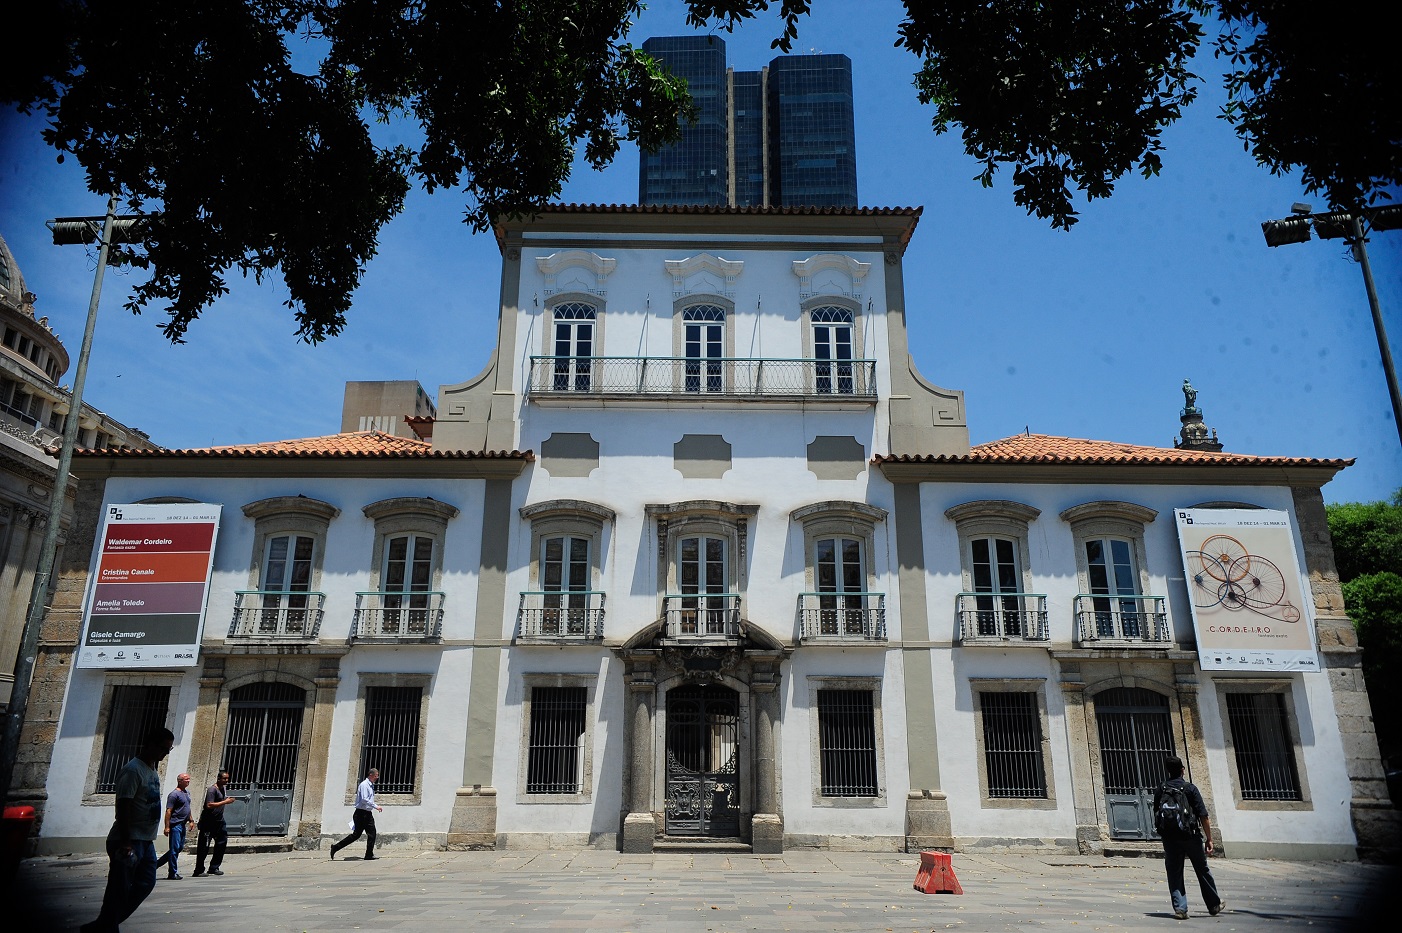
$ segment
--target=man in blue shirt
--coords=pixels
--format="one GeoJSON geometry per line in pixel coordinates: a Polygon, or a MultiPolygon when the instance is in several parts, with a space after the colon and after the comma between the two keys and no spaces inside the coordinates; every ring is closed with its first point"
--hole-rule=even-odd
{"type": "Polygon", "coordinates": [[[154,843],[162,818],[160,786],[161,778],[155,767],[172,751],[174,736],[168,729],[157,727],[145,734],[141,749],[118,773],[114,786],[115,820],[106,840],[106,848],[109,858],[109,873],[100,914],[95,920],[80,927],[84,933],[113,931],[135,911],[155,886],[157,861],[154,843]]]}
{"type": "Polygon", "coordinates": [[[183,877],[178,873],[178,856],[182,850],[187,830],[192,823],[191,814],[191,799],[187,790],[192,778],[187,772],[177,776],[177,787],[167,795],[164,832],[168,837],[169,847],[168,852],[157,861],[157,870],[163,865],[168,865],[168,880],[179,880],[183,877]]]}
{"type": "Polygon", "coordinates": [[[357,789],[353,819],[354,832],[332,845],[329,855],[333,861],[337,852],[357,840],[364,833],[368,839],[364,860],[375,860],[374,850],[376,831],[374,812],[383,810],[375,802],[374,786],[380,776],[377,768],[371,768],[357,789]]]}
{"type": "Polygon", "coordinates": [[[1195,871],[1203,899],[1210,915],[1217,916],[1226,907],[1216,888],[1207,860],[1214,849],[1208,812],[1198,788],[1183,778],[1184,764],[1177,756],[1165,759],[1165,768],[1168,778],[1155,792],[1154,811],[1164,853],[1165,868],[1175,917],[1180,920],[1188,919],[1188,905],[1185,891],[1184,858],[1190,859],[1195,871]],[[1190,832],[1157,818],[1162,812],[1161,805],[1169,794],[1170,787],[1182,791],[1196,823],[1190,832]]]}

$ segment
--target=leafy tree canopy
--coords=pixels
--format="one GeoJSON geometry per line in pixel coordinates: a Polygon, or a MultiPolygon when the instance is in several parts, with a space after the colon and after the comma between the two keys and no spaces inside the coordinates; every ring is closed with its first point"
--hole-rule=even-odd
{"type": "Polygon", "coordinates": [[[1347,503],[1327,506],[1327,516],[1340,580],[1345,583],[1363,575],[1384,572],[1402,574],[1402,489],[1398,489],[1391,502],[1347,503]]]}
{"type": "MultiPolygon", "coordinates": [[[[151,271],[128,303],[132,311],[164,304],[166,335],[179,341],[204,308],[227,291],[225,273],[282,274],[302,339],[315,342],[338,332],[382,226],[402,209],[409,186],[463,189],[466,221],[481,230],[497,215],[530,212],[558,194],[578,145],[595,168],[607,165],[625,139],[650,149],[674,138],[690,107],[683,84],[626,41],[638,0],[52,0],[26,8],[32,22],[0,77],[0,99],[49,116],[48,142],[80,162],[95,193],[119,193],[131,211],[149,215],[142,239],[124,257],[151,271]],[[415,147],[376,144],[369,123],[399,117],[417,121],[423,141],[415,147]]],[[[1305,187],[1341,210],[1362,207],[1402,180],[1402,73],[1387,47],[1394,30],[1360,23],[1349,7],[1323,8],[1280,0],[908,0],[895,42],[919,56],[914,86],[940,134],[957,125],[986,186],[1000,168],[1011,168],[1015,202],[1061,229],[1075,224],[1074,194],[1101,199],[1126,172],[1154,175],[1161,167],[1162,133],[1197,96],[1189,63],[1203,42],[1205,20],[1218,21],[1217,53],[1228,62],[1226,114],[1258,161],[1275,173],[1299,168],[1305,187]]],[[[688,0],[691,23],[729,29],[773,9],[784,25],[774,47],[789,51],[811,0],[688,0]]]]}

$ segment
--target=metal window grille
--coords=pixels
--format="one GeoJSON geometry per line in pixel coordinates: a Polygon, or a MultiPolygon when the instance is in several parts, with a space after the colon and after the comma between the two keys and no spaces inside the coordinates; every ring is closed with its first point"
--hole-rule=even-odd
{"type": "Polygon", "coordinates": [[[586,724],[587,689],[583,687],[533,687],[531,695],[530,730],[527,769],[527,794],[576,794],[580,792],[583,757],[581,751],[586,724]]]}
{"type": "Polygon", "coordinates": [[[1047,793],[1042,746],[1043,737],[1035,692],[980,692],[980,699],[988,794],[992,798],[1045,798],[1047,793]]]}
{"type": "Polygon", "coordinates": [[[113,689],[109,715],[95,789],[95,793],[114,793],[117,774],[141,749],[143,739],[150,729],[164,725],[169,707],[170,686],[116,685],[113,689]]]}
{"type": "Polygon", "coordinates": [[[817,691],[822,796],[875,797],[878,793],[873,696],[870,690],[827,689],[817,691]]]}
{"type": "Polygon", "coordinates": [[[1098,695],[1095,701],[1105,792],[1112,795],[1131,795],[1160,784],[1164,778],[1163,760],[1174,753],[1171,717],[1167,698],[1146,688],[1113,688],[1098,695]]]}
{"type": "Polygon", "coordinates": [[[1228,714],[1242,795],[1244,800],[1301,800],[1302,795],[1284,703],[1285,697],[1277,693],[1227,693],[1226,697],[1228,714]]]}
{"type": "Polygon", "coordinates": [[[371,768],[378,768],[380,775],[376,791],[387,794],[406,794],[415,792],[422,691],[422,687],[368,687],[366,692],[365,719],[359,774],[363,776],[371,768]]]}

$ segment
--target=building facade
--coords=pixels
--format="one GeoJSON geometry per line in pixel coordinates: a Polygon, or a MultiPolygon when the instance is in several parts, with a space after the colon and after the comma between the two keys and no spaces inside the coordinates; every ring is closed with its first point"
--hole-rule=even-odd
{"type": "Polygon", "coordinates": [[[97,849],[110,817],[109,774],[144,725],[167,723],[178,738],[164,769],[208,781],[222,765],[233,770],[232,831],[310,848],[338,835],[364,770],[380,768],[381,834],[390,844],[431,847],[600,846],[644,853],[663,840],[740,842],[761,853],[800,847],[1108,853],[1157,850],[1147,809],[1165,754],[1180,754],[1206,797],[1227,854],[1346,858],[1379,847],[1391,820],[1351,626],[1343,613],[1319,489],[1348,461],[1253,456],[1027,435],[970,448],[962,393],[933,384],[914,369],[906,343],[902,258],[920,211],[555,206],[537,218],[498,224],[503,263],[498,348],[481,374],[441,389],[429,442],[366,431],[307,440],[184,451],[104,451],[83,455],[75,538],[100,545],[102,510],[119,504],[193,502],[223,505],[203,640],[195,667],[148,670],[80,668],[73,661],[95,558],[68,562],[46,628],[15,799],[42,807],[41,852],[97,849]],[[1174,509],[1268,509],[1288,514],[1299,565],[1286,568],[1312,600],[1323,670],[1266,674],[1206,672],[1199,661],[1174,509]]]}
{"type": "MultiPolygon", "coordinates": [[[[36,317],[36,296],[27,290],[21,270],[4,239],[0,237],[0,382],[0,710],[9,705],[14,668],[48,518],[57,462],[48,449],[60,443],[65,420],[71,408],[71,392],[58,384],[70,366],[68,353],[46,317],[36,317]]],[[[124,425],[90,405],[82,405],[77,445],[84,447],[153,447],[145,432],[124,425]]]]}
{"type": "Polygon", "coordinates": [[[698,117],[683,127],[680,140],[653,153],[641,152],[639,202],[644,205],[801,206],[857,207],[855,128],[851,59],[841,54],[783,55],[758,72],[727,69],[724,40],[715,36],[657,37],[644,42],[643,49],[688,83],[698,117]]]}

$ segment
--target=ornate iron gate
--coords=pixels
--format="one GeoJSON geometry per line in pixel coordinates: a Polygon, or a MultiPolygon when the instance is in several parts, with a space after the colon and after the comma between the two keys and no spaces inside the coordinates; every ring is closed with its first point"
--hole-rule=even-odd
{"type": "Polygon", "coordinates": [[[228,792],[235,802],[225,808],[226,824],[230,835],[285,835],[289,828],[306,691],[291,685],[280,683],[259,683],[236,689],[231,693],[228,726],[223,765],[231,774],[228,792]]]}
{"type": "Polygon", "coordinates": [[[1117,839],[1157,839],[1152,818],[1152,804],[1155,789],[1165,780],[1164,759],[1174,754],[1172,726],[1167,697],[1144,688],[1115,688],[1099,694],[1095,700],[1095,713],[1098,727],[1107,816],[1111,837],[1117,839]]]}
{"type": "Polygon", "coordinates": [[[670,835],[709,836],[735,836],[739,835],[738,738],[738,697],[735,691],[716,685],[690,685],[673,689],[667,695],[665,831],[670,835]]]}

